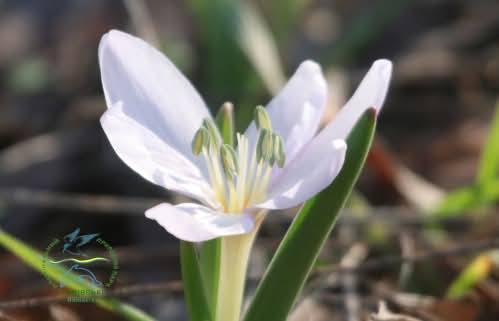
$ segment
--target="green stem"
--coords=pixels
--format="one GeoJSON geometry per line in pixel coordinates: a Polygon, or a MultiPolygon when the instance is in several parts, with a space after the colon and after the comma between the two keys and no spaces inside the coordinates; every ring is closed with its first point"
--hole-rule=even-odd
{"type": "Polygon", "coordinates": [[[258,229],[256,227],[253,232],[246,234],[234,236],[224,237],[221,240],[220,278],[218,288],[218,294],[216,314],[216,321],[239,321],[241,312],[247,267],[249,259],[250,251],[258,229]]]}

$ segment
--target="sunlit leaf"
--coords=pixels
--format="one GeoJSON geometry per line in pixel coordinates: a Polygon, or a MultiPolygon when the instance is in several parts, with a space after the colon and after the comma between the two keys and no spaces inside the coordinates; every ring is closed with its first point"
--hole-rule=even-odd
{"type": "Polygon", "coordinates": [[[453,299],[457,299],[463,297],[479,283],[489,276],[494,264],[492,258],[487,254],[482,254],[475,258],[458,276],[452,283],[447,292],[447,297],[453,299]]]}
{"type": "Polygon", "coordinates": [[[436,216],[440,217],[460,215],[464,215],[472,211],[492,204],[499,201],[499,180],[496,181],[488,182],[481,185],[475,185],[459,189],[449,193],[445,198],[432,212],[436,216]]]}
{"type": "Polygon", "coordinates": [[[349,196],[362,168],[372,141],[376,123],[376,115],[374,109],[369,109],[359,120],[349,136],[347,142],[348,147],[345,163],[340,173],[331,185],[322,192],[305,203],[297,215],[276,252],[262,280],[259,285],[245,317],[244,321],[284,321],[297,298],[319,254],[338,218],[339,213],[349,196]]]}

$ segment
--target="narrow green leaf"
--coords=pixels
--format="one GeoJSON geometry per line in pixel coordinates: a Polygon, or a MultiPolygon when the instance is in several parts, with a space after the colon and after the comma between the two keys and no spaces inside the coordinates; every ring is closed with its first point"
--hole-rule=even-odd
{"type": "Polygon", "coordinates": [[[480,282],[487,278],[494,267],[493,260],[488,254],[481,254],[472,261],[458,276],[452,283],[447,292],[446,296],[451,299],[458,299],[466,295],[471,290],[480,282]]]}
{"type": "Polygon", "coordinates": [[[496,105],[496,110],[494,118],[491,124],[487,141],[484,146],[484,149],[482,153],[477,175],[477,184],[482,185],[486,183],[499,178],[499,101],[496,105]]]}
{"type": "Polygon", "coordinates": [[[359,175],[366,158],[374,134],[376,122],[376,114],[374,109],[369,109],[359,120],[349,136],[347,142],[348,148],[345,162],[340,173],[333,183],[322,192],[305,203],[292,223],[271,262],[258,288],[245,317],[244,321],[284,321],[293,305],[305,282],[329,234],[337,221],[338,215],[345,203],[359,175]]]}
{"type": "Polygon", "coordinates": [[[249,77],[256,78],[251,73],[251,67],[250,63],[238,45],[238,38],[240,30],[239,15],[239,11],[240,1],[226,0],[190,0],[185,3],[191,10],[197,26],[199,33],[200,46],[203,53],[203,64],[200,65],[200,77],[203,84],[203,88],[207,88],[207,101],[212,103],[225,97],[245,97],[248,91],[248,83],[249,77]]]}
{"type": "Polygon", "coordinates": [[[181,241],[180,246],[180,252],[182,277],[184,288],[184,294],[190,318],[190,321],[208,321],[212,320],[212,313],[208,304],[196,250],[194,244],[186,241],[181,241]]]}
{"type": "Polygon", "coordinates": [[[364,10],[365,14],[358,15],[350,24],[342,34],[341,38],[337,40],[334,51],[326,51],[326,56],[321,59],[327,65],[332,65],[341,66],[350,63],[358,58],[359,54],[363,54],[368,47],[373,43],[382,35],[384,30],[389,27],[391,22],[399,17],[405,11],[412,1],[410,0],[384,0],[382,1],[371,2],[372,5],[364,10]]]}
{"type": "Polygon", "coordinates": [[[206,294],[209,306],[211,307],[212,319],[214,319],[216,314],[218,288],[220,275],[220,259],[221,241],[218,237],[217,239],[206,241],[202,243],[200,253],[200,266],[203,280],[206,291],[206,294]]]}
{"type": "Polygon", "coordinates": [[[433,211],[436,217],[444,217],[456,215],[460,215],[464,214],[468,211],[480,206],[480,194],[478,189],[474,186],[471,186],[458,189],[447,194],[446,196],[438,205],[433,211]]]}
{"type": "Polygon", "coordinates": [[[238,42],[241,48],[246,55],[255,70],[261,78],[266,87],[271,93],[275,93],[282,87],[285,82],[285,77],[277,46],[273,36],[266,23],[259,11],[250,1],[241,1],[239,9],[239,17],[240,31],[237,37],[238,42]]]}
{"type": "Polygon", "coordinates": [[[458,189],[449,193],[437,206],[431,213],[437,217],[446,217],[466,214],[470,211],[495,203],[499,201],[499,180],[494,181],[489,181],[482,184],[484,185],[474,185],[458,189]]]}
{"type": "MultiPolygon", "coordinates": [[[[51,279],[57,282],[63,283],[68,288],[75,290],[89,290],[95,292],[104,290],[95,285],[86,281],[79,276],[73,273],[68,273],[66,269],[58,265],[49,264],[45,264],[44,255],[35,249],[12,236],[0,228],[0,244],[27,264],[39,272],[44,274],[51,279]]],[[[96,298],[96,304],[113,312],[121,315],[128,320],[137,321],[154,321],[152,317],[135,307],[112,298],[96,298]]]]}
{"type": "Polygon", "coordinates": [[[310,4],[311,0],[275,0],[271,1],[262,1],[258,4],[263,7],[264,15],[273,18],[268,21],[278,43],[280,48],[286,48],[294,33],[298,24],[303,20],[299,18],[307,12],[306,7],[310,4]]]}

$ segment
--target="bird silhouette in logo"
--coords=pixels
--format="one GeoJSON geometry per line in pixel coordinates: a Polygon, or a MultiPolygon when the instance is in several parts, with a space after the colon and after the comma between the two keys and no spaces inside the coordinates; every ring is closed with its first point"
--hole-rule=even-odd
{"type": "Polygon", "coordinates": [[[99,235],[98,233],[92,234],[83,235],[79,235],[80,229],[78,228],[72,232],[64,237],[64,243],[62,253],[68,253],[74,255],[86,257],[87,255],[82,252],[81,247],[94,239],[99,235]]]}

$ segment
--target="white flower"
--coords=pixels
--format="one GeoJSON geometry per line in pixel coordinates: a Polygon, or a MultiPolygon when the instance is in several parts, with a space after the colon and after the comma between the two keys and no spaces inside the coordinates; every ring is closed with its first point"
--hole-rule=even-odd
{"type": "Polygon", "coordinates": [[[260,209],[281,209],[296,206],[318,193],[330,184],[339,172],[343,164],[346,148],[345,140],[356,121],[365,110],[372,107],[379,111],[382,105],[388,88],[392,66],[388,60],[379,60],[375,62],[352,97],[329,125],[316,135],[320,119],[326,104],[327,87],[319,65],[311,61],[303,62],[280,93],[270,102],[265,110],[259,109],[261,128],[253,122],[244,134],[237,134],[237,144],[232,151],[228,146],[223,147],[217,132],[213,127],[212,117],[199,94],[182,74],[165,56],[142,40],[122,32],[113,30],[103,36],[99,48],[99,58],[103,88],[108,109],[101,118],[101,124],[115,151],[126,164],[146,179],[165,188],[188,196],[200,202],[175,205],[163,203],[146,211],[146,216],[155,220],[174,236],[187,241],[198,242],[222,236],[242,234],[252,231],[255,225],[255,213],[260,209]],[[197,140],[192,142],[197,133],[197,140]]]}

